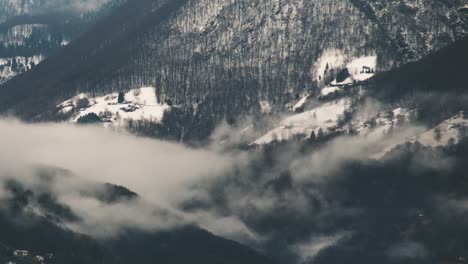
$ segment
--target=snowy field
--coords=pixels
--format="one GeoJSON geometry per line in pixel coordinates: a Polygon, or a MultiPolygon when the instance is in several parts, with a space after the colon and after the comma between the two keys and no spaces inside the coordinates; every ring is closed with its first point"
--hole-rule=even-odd
{"type": "Polygon", "coordinates": [[[343,98],[341,99],[326,103],[300,114],[293,115],[281,121],[278,127],[272,130],[252,143],[251,145],[261,145],[270,143],[276,140],[279,141],[291,140],[296,136],[300,136],[309,137],[313,130],[317,134],[319,129],[322,129],[325,134],[328,128],[331,128],[336,126],[339,119],[349,107],[351,103],[350,98],[343,98]]]}
{"type": "Polygon", "coordinates": [[[149,120],[155,122],[161,121],[165,112],[169,107],[168,105],[158,102],[155,88],[151,87],[144,87],[131,90],[124,95],[124,103],[118,103],[118,93],[113,93],[98,97],[92,97],[88,94],[81,94],[58,105],[58,108],[65,113],[77,108],[79,101],[85,99],[89,100],[89,105],[78,110],[76,114],[72,116],[70,122],[76,122],[79,118],[92,113],[99,115],[105,122],[117,125],[121,125],[125,121],[130,119],[135,120],[149,120]]]}

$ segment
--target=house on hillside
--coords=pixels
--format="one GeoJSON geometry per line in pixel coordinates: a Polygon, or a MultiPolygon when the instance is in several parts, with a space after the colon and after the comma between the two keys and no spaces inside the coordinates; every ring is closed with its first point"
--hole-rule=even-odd
{"type": "Polygon", "coordinates": [[[361,74],[368,74],[373,73],[372,69],[371,68],[367,66],[363,66],[361,72],[361,74]]]}
{"type": "Polygon", "coordinates": [[[14,256],[22,257],[26,257],[29,256],[29,251],[25,250],[15,250],[13,253],[14,256]]]}

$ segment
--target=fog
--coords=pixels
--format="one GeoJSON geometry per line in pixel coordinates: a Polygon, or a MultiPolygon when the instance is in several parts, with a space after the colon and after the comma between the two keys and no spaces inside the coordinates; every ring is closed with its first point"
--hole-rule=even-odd
{"type": "MultiPolygon", "coordinates": [[[[260,248],[264,245],[275,243],[286,232],[292,232],[288,226],[271,226],[269,230],[258,226],[258,222],[267,221],[272,217],[293,217],[284,223],[306,226],[313,223],[309,233],[301,231],[286,245],[297,257],[300,262],[313,260],[321,251],[352,238],[355,230],[330,228],[329,215],[339,218],[361,214],[360,208],[342,208],[323,196],[325,185],[336,177],[347,162],[369,160],[387,147],[403,143],[410,137],[423,131],[422,127],[406,126],[395,130],[392,134],[376,133],[366,136],[341,136],[321,146],[319,150],[305,153],[301,152],[301,144],[291,144],[274,155],[273,163],[270,168],[258,170],[258,166],[263,157],[258,151],[233,151],[232,146],[259,135],[254,128],[246,129],[248,122],[233,130],[222,124],[212,138],[213,143],[204,148],[192,148],[179,144],[144,138],[106,128],[65,124],[26,124],[10,119],[2,119],[0,123],[0,147],[0,178],[2,182],[13,178],[33,190],[45,190],[56,195],[59,202],[67,206],[79,217],[81,221],[66,221],[60,224],[69,229],[99,238],[112,237],[129,228],[150,231],[167,230],[184,224],[195,224],[216,234],[260,248]],[[140,199],[108,204],[82,193],[97,190],[96,183],[110,183],[123,186],[138,194],[140,199]],[[34,174],[38,166],[67,169],[50,183],[34,174]],[[187,210],[186,204],[192,202],[201,205],[194,210],[187,210]],[[291,188],[288,183],[289,177],[294,183],[291,188]]],[[[396,258],[410,254],[397,245],[387,251],[389,255],[396,258]]],[[[417,162],[416,167],[433,164],[428,158],[417,162]]],[[[8,191],[0,188],[0,200],[10,197],[8,191]]],[[[422,250],[415,247],[417,257],[423,257],[422,250]]],[[[39,208],[31,208],[36,214],[42,214],[39,208]]]]}
{"type": "MultiPolygon", "coordinates": [[[[48,186],[58,197],[61,202],[69,206],[84,219],[83,223],[74,223],[69,226],[78,231],[100,236],[110,235],[119,230],[119,225],[143,228],[166,228],[174,226],[183,221],[173,204],[188,195],[188,187],[196,181],[209,179],[230,169],[231,164],[238,163],[242,158],[238,157],[233,161],[234,157],[220,154],[207,150],[196,150],[176,144],[155,140],[139,138],[134,136],[97,127],[81,127],[63,124],[26,124],[13,120],[1,120],[0,125],[1,134],[0,141],[0,176],[2,180],[12,176],[30,188],[41,188],[41,179],[33,178],[35,166],[49,166],[67,169],[75,176],[71,177],[58,177],[53,186],[48,186]],[[142,197],[141,201],[109,206],[92,199],[80,196],[80,192],[89,188],[92,182],[110,183],[124,186],[137,193],[142,197]]],[[[0,192],[0,197],[5,196],[5,192],[0,192]]]]}
{"type": "Polygon", "coordinates": [[[76,13],[80,14],[85,13],[93,12],[99,10],[103,6],[112,0],[46,0],[42,9],[33,11],[37,12],[41,12],[62,11],[76,13]]]}

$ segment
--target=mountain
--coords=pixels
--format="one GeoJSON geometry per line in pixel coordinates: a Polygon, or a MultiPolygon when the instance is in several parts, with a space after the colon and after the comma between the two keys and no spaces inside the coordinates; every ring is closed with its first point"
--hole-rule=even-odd
{"type": "Polygon", "coordinates": [[[172,128],[176,139],[207,136],[213,128],[212,122],[225,118],[231,123],[240,115],[261,113],[263,109],[281,110],[306,94],[315,94],[349,62],[364,57],[377,56],[376,71],[384,71],[418,59],[467,35],[466,1],[394,1],[324,0],[312,2],[304,1],[231,1],[179,0],[175,1],[149,0],[133,0],[124,5],[88,32],[35,69],[3,85],[0,89],[0,111],[9,111],[28,119],[56,119],[56,106],[80,93],[89,93],[97,96],[144,87],[155,87],[158,102],[171,102],[179,113],[172,114],[176,120],[184,119],[179,126],[172,128]]]}
{"type": "MultiPolygon", "coordinates": [[[[52,263],[328,263],[466,263],[468,256],[467,244],[468,92],[465,76],[468,71],[467,0],[128,0],[67,45],[46,56],[44,61],[0,86],[0,111],[32,122],[1,120],[6,150],[0,153],[1,176],[0,191],[0,261],[31,262],[31,259],[11,256],[15,249],[27,249],[34,255],[53,253],[52,263]],[[179,141],[185,145],[150,139],[139,135],[179,141]],[[22,162],[49,165],[31,170],[22,162]],[[120,133],[123,127],[136,134],[120,133]],[[66,170],[73,168],[82,175],[76,175],[66,170]],[[49,168],[60,163],[65,169],[49,168]],[[39,121],[59,121],[59,125],[39,121]]],[[[20,60],[20,64],[33,65],[29,60],[20,60]]],[[[75,1],[60,4],[65,8],[75,1]]]]}
{"type": "Polygon", "coordinates": [[[464,109],[466,105],[462,95],[466,93],[466,81],[465,74],[467,70],[466,61],[468,58],[468,52],[466,48],[468,44],[468,39],[466,37],[437,52],[431,54],[416,62],[410,63],[392,71],[382,73],[374,77],[369,84],[369,89],[373,95],[388,102],[397,101],[409,96],[414,98],[422,104],[425,96],[416,96],[424,94],[428,97],[438,97],[437,100],[429,100],[435,103],[432,107],[436,108],[438,102],[445,107],[452,107],[452,115],[455,108],[464,109]],[[450,103],[443,100],[440,96],[450,99],[455,99],[450,103]]]}
{"type": "MultiPolygon", "coordinates": [[[[249,248],[235,242],[214,235],[198,227],[190,225],[181,225],[172,229],[156,231],[147,231],[131,228],[118,235],[110,237],[98,237],[74,231],[66,227],[66,223],[79,223],[84,220],[65,204],[51,191],[47,189],[52,187],[59,177],[71,178],[76,177],[71,173],[58,168],[39,168],[35,171],[41,180],[42,188],[29,188],[20,182],[13,179],[1,183],[10,196],[0,199],[0,230],[2,234],[0,240],[0,260],[5,262],[10,261],[21,264],[26,263],[37,263],[36,255],[46,258],[45,263],[167,263],[180,264],[189,262],[200,263],[274,263],[273,261],[249,248]],[[28,250],[28,256],[23,257],[14,255],[15,250],[28,250]]],[[[101,202],[106,206],[123,206],[127,203],[141,199],[137,194],[121,186],[106,184],[93,183],[81,196],[101,202]]]]}
{"type": "Polygon", "coordinates": [[[0,3],[0,43],[0,83],[4,82],[16,75],[22,72],[29,70],[40,63],[45,58],[70,42],[96,23],[96,21],[105,16],[117,6],[123,3],[123,0],[101,1],[92,2],[83,0],[75,1],[60,0],[54,1],[46,1],[42,0],[34,1],[26,0],[28,1],[5,0],[0,3]]]}

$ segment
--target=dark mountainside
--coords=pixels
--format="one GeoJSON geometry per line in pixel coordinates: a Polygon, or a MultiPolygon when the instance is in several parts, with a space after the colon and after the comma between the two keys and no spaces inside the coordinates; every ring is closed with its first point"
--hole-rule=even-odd
{"type": "MultiPolygon", "coordinates": [[[[337,159],[331,168],[321,169],[328,163],[321,159],[318,167],[307,167],[301,178],[296,177],[298,162],[306,156],[306,163],[313,163],[315,157],[333,158],[333,147],[339,153],[360,151],[351,142],[358,142],[360,137],[351,129],[343,135],[316,137],[307,141],[295,139],[271,144],[254,150],[258,155],[244,168],[232,171],[205,188],[211,199],[190,200],[180,206],[193,212],[209,210],[237,216],[253,231],[269,238],[263,246],[268,254],[285,263],[437,263],[466,263],[468,253],[466,249],[467,219],[466,201],[468,144],[466,127],[460,126],[461,141],[449,141],[449,145],[430,147],[408,138],[394,146],[381,158],[366,158],[358,161],[337,159]],[[317,254],[307,257],[319,244],[326,247],[317,254]],[[268,210],[262,206],[262,201],[269,201],[268,210]],[[334,245],[326,246],[330,240],[334,245]],[[302,259],[297,253],[302,252],[302,259]]],[[[468,110],[466,75],[468,71],[468,39],[466,37],[418,61],[376,76],[363,86],[368,92],[366,97],[378,98],[391,109],[402,107],[416,109],[417,115],[410,126],[424,124],[431,128],[450,117],[457,115],[466,121],[468,116],[458,111],[468,110]]],[[[396,122],[391,129],[399,130],[396,122]]],[[[437,132],[429,137],[437,139],[437,132]]],[[[384,132],[390,138],[392,132],[384,132]]]]}
{"type": "MultiPolygon", "coordinates": [[[[447,148],[432,149],[416,144],[404,144],[387,155],[386,159],[378,161],[346,162],[333,172],[310,171],[306,174],[312,182],[306,183],[293,177],[293,169],[284,165],[299,159],[308,153],[291,151],[291,145],[263,150],[263,156],[250,162],[245,170],[235,171],[216,181],[207,189],[210,199],[188,201],[184,206],[189,210],[212,210],[239,216],[254,232],[269,237],[265,246],[269,256],[274,256],[283,263],[384,263],[457,263],[468,256],[467,242],[466,209],[462,209],[467,198],[466,191],[468,184],[466,177],[468,141],[464,141],[458,145],[447,148]],[[271,201],[271,207],[267,211],[255,201],[271,201]],[[247,199],[245,210],[238,210],[239,202],[247,199]],[[314,248],[324,245],[325,249],[314,255],[314,248]],[[447,163],[449,167],[431,167],[447,163]],[[327,241],[332,241],[332,245],[327,247],[327,241]],[[297,257],[298,252],[304,259],[297,257]],[[288,152],[288,159],[283,155],[288,152]]],[[[318,152],[326,150],[326,146],[312,150],[318,152]]]]}
{"type": "MultiPolygon", "coordinates": [[[[129,41],[127,37],[136,33],[147,23],[152,26],[151,20],[158,22],[170,14],[174,4],[178,7],[180,1],[171,1],[165,6],[164,1],[143,0],[135,0],[124,4],[103,21],[99,23],[89,32],[58,52],[42,63],[41,67],[37,67],[24,75],[31,76],[35,83],[32,87],[21,77],[15,78],[8,84],[18,88],[3,98],[10,104],[24,100],[30,100],[31,93],[39,99],[35,103],[45,103],[45,105],[30,108],[26,111],[42,111],[34,108],[39,107],[43,110],[53,110],[55,101],[49,100],[59,94],[66,94],[71,95],[77,93],[77,88],[68,81],[78,78],[84,78],[97,72],[107,71],[112,65],[121,63],[129,53],[125,44],[129,41]],[[148,12],[154,16],[147,16],[148,12]]],[[[30,112],[25,115],[34,115],[30,112]]],[[[24,102],[19,105],[24,105],[24,102]]]]}
{"type": "Polygon", "coordinates": [[[466,92],[466,77],[465,75],[468,67],[466,62],[468,58],[468,36],[458,41],[439,51],[429,55],[416,62],[409,63],[391,71],[381,73],[372,79],[370,85],[373,91],[379,92],[382,99],[395,97],[398,95],[404,95],[408,93],[423,92],[466,92]]]}
{"type": "MultiPolygon", "coordinates": [[[[166,263],[170,264],[197,263],[262,263],[274,263],[273,261],[238,243],[221,238],[197,227],[188,225],[179,227],[168,231],[150,232],[130,229],[115,237],[98,239],[71,231],[61,226],[66,222],[76,223],[82,221],[70,208],[63,204],[50,192],[27,189],[18,182],[11,180],[4,183],[7,190],[13,194],[10,198],[0,200],[0,260],[5,262],[13,260],[17,263],[37,263],[33,260],[34,255],[30,258],[13,257],[13,251],[19,249],[27,249],[32,254],[43,255],[53,253],[53,258],[46,263],[166,263]]],[[[104,184],[99,192],[82,193],[82,195],[113,205],[134,199],[139,199],[138,195],[123,187],[109,184],[104,184]]],[[[52,185],[56,177],[61,177],[62,171],[53,169],[38,169],[38,173],[43,179],[44,183],[52,185]]]]}
{"type": "Polygon", "coordinates": [[[468,36],[456,42],[441,50],[425,57],[419,61],[407,64],[397,69],[379,74],[369,81],[367,88],[370,92],[370,95],[390,104],[395,104],[402,103],[402,105],[419,109],[420,116],[419,117],[421,121],[432,126],[445,119],[456,114],[462,110],[468,111],[468,100],[467,96],[468,88],[466,78],[468,71],[468,36]]]}
{"type": "Polygon", "coordinates": [[[23,56],[31,56],[41,54],[48,55],[56,50],[61,46],[73,40],[79,35],[94,25],[100,18],[104,17],[116,7],[122,4],[125,0],[117,0],[107,1],[88,10],[80,10],[79,6],[73,6],[73,3],[65,0],[49,1],[42,0],[34,1],[26,1],[7,0],[0,2],[0,38],[3,44],[0,48],[0,58],[23,56]],[[66,8],[60,5],[70,5],[66,8]]]}
{"type": "MultiPolygon", "coordinates": [[[[100,263],[313,264],[361,263],[366,264],[466,264],[468,259],[468,84],[468,0],[129,0],[78,38],[48,57],[44,62],[0,86],[0,113],[12,114],[27,121],[70,121],[78,124],[27,124],[1,119],[0,123],[8,135],[1,142],[27,142],[26,137],[35,139],[31,132],[42,134],[24,148],[1,150],[0,173],[0,262],[37,263],[29,259],[11,256],[14,249],[26,249],[35,254],[54,253],[54,258],[46,263],[100,263]],[[116,115],[124,112],[133,117],[149,109],[163,110],[161,120],[139,119],[121,122],[136,134],[196,144],[197,148],[165,142],[118,133],[120,120],[102,109],[112,108],[116,115]],[[23,168],[36,160],[69,166],[84,174],[76,175],[67,170],[46,166],[23,168]],[[223,126],[211,134],[223,118],[231,125],[246,115],[254,117],[237,127],[223,126]],[[101,182],[99,177],[129,184],[125,187],[101,182]],[[349,65],[359,59],[356,69],[353,74],[349,65]],[[110,100],[89,102],[104,95],[110,100]],[[57,106],[76,96],[78,101],[57,106]],[[71,118],[74,113],[84,113],[76,120],[71,118]],[[163,165],[166,156],[176,156],[163,165]],[[107,128],[92,125],[106,122],[107,128]],[[89,97],[78,97],[79,93],[89,93],[89,97]],[[83,141],[77,140],[78,135],[86,134],[83,141]]],[[[62,17],[24,16],[0,19],[0,32],[15,24],[30,23],[51,19],[53,25],[62,17]]],[[[33,37],[31,49],[49,49],[33,37]]],[[[30,52],[21,48],[4,50],[0,52],[30,52]]]]}
{"type": "Polygon", "coordinates": [[[10,111],[26,119],[55,119],[54,107],[60,102],[82,92],[101,94],[111,91],[123,91],[142,86],[155,86],[160,101],[168,101],[178,106],[177,113],[173,113],[171,118],[179,121],[180,125],[170,128],[173,133],[190,138],[204,138],[210,133],[214,123],[224,118],[231,122],[241,115],[260,113],[260,102],[266,101],[276,110],[284,109],[284,105],[296,101],[303,93],[316,94],[323,85],[323,77],[317,70],[317,60],[331,52],[350,58],[377,54],[379,72],[420,58],[466,35],[466,1],[451,1],[427,0],[416,3],[412,1],[346,1],[326,0],[311,2],[257,0],[228,2],[224,1],[187,0],[165,1],[134,0],[130,2],[81,38],[35,69],[3,85],[0,89],[0,108],[1,112],[10,111]],[[188,136],[180,131],[191,131],[188,136]]]}
{"type": "Polygon", "coordinates": [[[0,3],[0,44],[0,83],[3,83],[15,76],[21,73],[29,70],[39,64],[43,59],[52,54],[79,36],[93,26],[102,18],[106,16],[118,6],[122,4],[124,0],[116,0],[106,1],[94,6],[89,1],[87,9],[77,1],[58,0],[54,2],[49,0],[27,1],[5,0],[0,3]]]}

